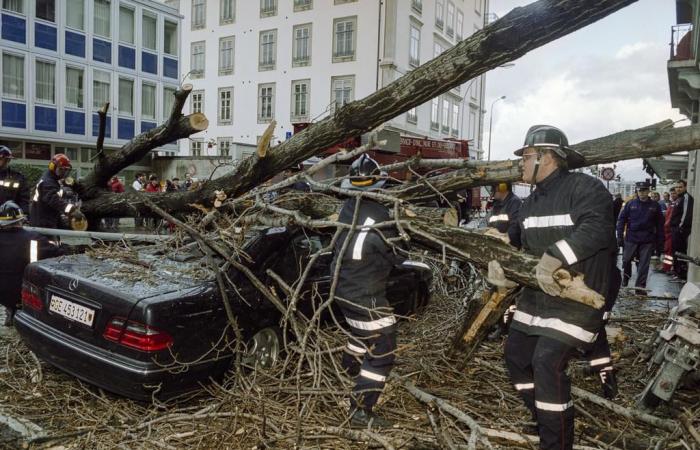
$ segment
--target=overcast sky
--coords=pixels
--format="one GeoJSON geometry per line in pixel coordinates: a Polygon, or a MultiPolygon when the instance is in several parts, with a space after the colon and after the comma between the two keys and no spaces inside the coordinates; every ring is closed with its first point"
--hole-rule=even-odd
{"type": "MultiPolygon", "coordinates": [[[[494,109],[491,159],[513,159],[513,151],[522,145],[527,128],[535,124],[550,124],[560,127],[568,136],[570,144],[624,130],[642,127],[668,118],[678,120],[684,117],[671,107],[666,66],[669,54],[671,27],[675,22],[675,1],[640,0],[635,3],[591,25],[533,51],[514,62],[516,66],[493,70],[487,74],[485,109],[490,109],[492,101],[505,94],[507,98],[496,103],[494,109]]],[[[645,177],[640,159],[619,163],[617,172],[622,174],[623,179],[636,180],[645,177]]],[[[491,0],[491,10],[502,17],[515,7],[527,5],[532,0],[491,0]]],[[[484,130],[484,149],[488,151],[490,110],[486,112],[484,130]]]]}

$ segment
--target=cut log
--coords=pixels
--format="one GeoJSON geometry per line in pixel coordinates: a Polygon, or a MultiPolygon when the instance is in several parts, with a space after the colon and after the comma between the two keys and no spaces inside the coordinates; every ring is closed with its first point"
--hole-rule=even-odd
{"type": "Polygon", "coordinates": [[[265,158],[269,149],[276,125],[277,124],[275,120],[272,120],[261,137],[257,147],[257,155],[259,159],[265,158]]]}

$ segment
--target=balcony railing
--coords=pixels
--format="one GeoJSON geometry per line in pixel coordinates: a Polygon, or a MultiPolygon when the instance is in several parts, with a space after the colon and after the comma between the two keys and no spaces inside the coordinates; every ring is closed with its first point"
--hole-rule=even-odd
{"type": "Polygon", "coordinates": [[[693,32],[693,23],[687,24],[680,24],[672,27],[672,33],[670,45],[670,60],[684,60],[693,59],[693,32]]]}

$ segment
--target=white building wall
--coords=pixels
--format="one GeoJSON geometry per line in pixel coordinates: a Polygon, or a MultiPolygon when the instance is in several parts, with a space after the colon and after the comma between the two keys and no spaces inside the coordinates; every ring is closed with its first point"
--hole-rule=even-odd
{"type": "MultiPolygon", "coordinates": [[[[237,142],[254,144],[269,124],[258,122],[258,84],[275,83],[274,117],[277,122],[275,140],[283,141],[292,130],[292,81],[310,79],[310,107],[307,121],[319,121],[331,112],[332,93],[331,80],[334,76],[354,75],[354,100],[365,97],[409,70],[409,23],[421,23],[420,64],[433,58],[433,44],[436,39],[442,40],[446,47],[454,45],[456,39],[435,28],[436,0],[423,0],[421,13],[412,7],[412,0],[385,0],[380,8],[377,0],[358,0],[343,3],[337,0],[312,0],[312,9],[294,12],[294,0],[277,0],[277,15],[261,18],[260,0],[236,0],[235,21],[229,24],[220,25],[220,0],[206,2],[206,26],[201,29],[192,29],[192,0],[169,2],[178,6],[183,17],[182,24],[181,71],[183,78],[191,69],[191,43],[204,41],[206,46],[204,77],[187,76],[185,82],[193,83],[194,91],[204,91],[204,111],[210,122],[209,129],[180,142],[180,155],[190,154],[192,140],[204,140],[202,155],[217,155],[221,151],[215,146],[208,148],[206,142],[217,142],[223,136],[237,142]],[[333,62],[334,19],[357,16],[354,61],[333,62]],[[293,26],[306,23],[312,24],[310,65],[303,67],[293,67],[293,26]],[[277,29],[276,62],[274,70],[261,71],[258,66],[261,30],[277,29]],[[229,75],[219,75],[219,38],[235,36],[234,72],[229,75]],[[218,120],[218,91],[226,87],[233,87],[233,124],[220,124],[218,120]],[[392,55],[385,55],[387,41],[394,42],[392,55]]],[[[387,124],[402,133],[435,138],[468,138],[469,102],[473,103],[476,112],[475,145],[480,147],[483,82],[467,82],[458,93],[454,90],[445,96],[461,105],[460,124],[456,134],[436,132],[430,128],[430,103],[419,106],[417,124],[408,123],[404,113],[387,124]]],[[[468,37],[474,30],[475,25],[482,26],[484,9],[480,6],[480,14],[476,14],[475,3],[485,0],[455,0],[455,7],[464,13],[463,35],[468,37]]],[[[231,157],[236,159],[246,155],[232,152],[231,157]]],[[[191,110],[191,101],[187,101],[186,112],[191,110]]]]}

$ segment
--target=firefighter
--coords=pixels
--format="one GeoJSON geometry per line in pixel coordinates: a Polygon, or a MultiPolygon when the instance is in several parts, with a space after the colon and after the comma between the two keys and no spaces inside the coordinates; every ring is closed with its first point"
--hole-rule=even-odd
{"type": "Polygon", "coordinates": [[[623,274],[622,285],[626,287],[631,276],[632,260],[636,255],[640,259],[637,268],[637,278],[635,282],[635,287],[640,289],[639,294],[646,294],[646,287],[650,262],[652,254],[657,251],[661,254],[663,249],[664,233],[664,221],[660,206],[649,197],[650,188],[649,182],[637,182],[638,197],[626,203],[617,220],[617,232],[618,246],[623,247],[623,274]]]}
{"type": "MultiPolygon", "coordinates": [[[[399,236],[395,227],[373,228],[368,226],[391,220],[388,208],[372,199],[353,196],[345,201],[339,215],[339,223],[352,224],[354,219],[359,228],[351,231],[344,230],[335,244],[335,254],[331,269],[333,275],[338,271],[337,289],[334,297],[345,317],[351,335],[344,353],[342,365],[349,375],[356,377],[356,383],[350,399],[351,407],[350,426],[357,428],[385,428],[393,425],[390,421],[374,413],[373,409],[382,391],[395,359],[396,339],[396,317],[386,297],[387,280],[393,267],[402,263],[406,258],[395,253],[386,239],[399,236]]],[[[351,166],[349,176],[341,183],[342,188],[356,190],[371,190],[381,188],[386,180],[376,161],[366,155],[361,155],[351,166]]]]}
{"type": "Polygon", "coordinates": [[[488,226],[495,228],[501,233],[507,234],[511,245],[520,248],[520,238],[519,227],[517,219],[518,212],[522,204],[522,200],[513,193],[511,183],[499,183],[493,186],[493,205],[490,216],[488,219],[488,226]]]}
{"type": "Polygon", "coordinates": [[[76,205],[67,201],[64,197],[64,191],[60,181],[66,179],[72,169],[71,161],[66,155],[58,153],[52,158],[46,170],[37,184],[32,200],[32,211],[30,217],[31,226],[50,228],[59,228],[61,215],[66,214],[73,223],[84,223],[86,218],[76,205]]]}
{"type": "Polygon", "coordinates": [[[517,303],[505,349],[505,360],[511,379],[536,421],[542,449],[572,449],[574,433],[574,416],[570,381],[565,372],[569,361],[577,349],[590,350],[603,324],[603,311],[560,297],[561,289],[553,274],[560,268],[569,269],[583,275],[587,286],[607,298],[615,248],[612,201],[600,201],[611,196],[600,181],[586,174],[567,171],[569,165],[581,166],[585,161],[580,154],[568,147],[568,140],[562,131],[552,126],[538,125],[528,129],[524,146],[514,153],[523,158],[523,180],[536,186],[533,193],[524,201],[518,217],[524,252],[540,258],[535,271],[540,290],[525,287],[517,303]]]}
{"type": "Polygon", "coordinates": [[[0,284],[3,288],[3,292],[0,296],[0,302],[6,309],[5,326],[12,326],[13,317],[21,298],[22,278],[25,267],[30,263],[42,258],[56,256],[60,254],[59,248],[51,243],[47,238],[35,232],[24,230],[21,225],[27,219],[18,204],[12,201],[6,201],[0,207],[0,255],[12,255],[12,257],[5,257],[0,259],[0,284]]]}
{"type": "Polygon", "coordinates": [[[11,151],[7,146],[0,145],[0,205],[10,200],[14,201],[26,214],[29,210],[29,189],[24,175],[17,171],[10,168],[9,166],[13,156],[11,151]]]}

